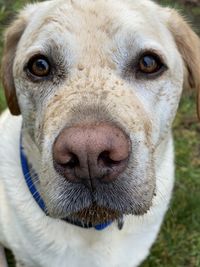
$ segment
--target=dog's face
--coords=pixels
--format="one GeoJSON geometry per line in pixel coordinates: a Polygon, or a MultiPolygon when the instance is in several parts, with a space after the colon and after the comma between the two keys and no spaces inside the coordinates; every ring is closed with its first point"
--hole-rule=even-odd
{"type": "Polygon", "coordinates": [[[39,150],[39,174],[40,190],[50,215],[59,218],[72,217],[87,223],[90,222],[95,224],[107,220],[116,219],[124,214],[144,215],[151,206],[153,197],[156,192],[156,164],[160,163],[156,156],[157,150],[161,144],[167,140],[177,108],[184,83],[194,87],[199,87],[200,62],[198,38],[181,18],[173,11],[159,7],[150,1],[129,1],[75,0],[73,1],[51,1],[29,6],[24,10],[8,31],[3,62],[3,80],[9,106],[12,113],[16,115],[22,113],[25,130],[39,150]]]}

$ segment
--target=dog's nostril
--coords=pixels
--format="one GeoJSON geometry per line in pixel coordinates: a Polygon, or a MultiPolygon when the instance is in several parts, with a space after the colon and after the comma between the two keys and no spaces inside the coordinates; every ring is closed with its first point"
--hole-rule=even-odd
{"type": "Polygon", "coordinates": [[[74,169],[76,167],[80,166],[80,164],[79,159],[77,155],[71,152],[67,151],[67,149],[63,149],[63,151],[59,149],[59,153],[54,153],[54,160],[57,165],[58,166],[59,166],[66,169],[74,169]]]}
{"type": "Polygon", "coordinates": [[[103,166],[101,165],[108,167],[112,167],[112,166],[120,164],[121,161],[117,161],[112,159],[111,157],[111,153],[108,151],[104,151],[101,153],[100,154],[98,158],[98,165],[103,166]]]}
{"type": "Polygon", "coordinates": [[[78,159],[77,155],[73,154],[75,153],[70,153],[69,156],[69,158],[67,162],[61,165],[64,167],[70,169],[72,169],[80,165],[79,159],[78,159]]]}

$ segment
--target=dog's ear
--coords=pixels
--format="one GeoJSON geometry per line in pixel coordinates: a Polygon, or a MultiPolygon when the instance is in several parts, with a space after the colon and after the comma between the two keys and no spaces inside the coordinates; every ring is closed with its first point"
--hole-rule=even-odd
{"type": "Polygon", "coordinates": [[[172,9],[168,9],[168,26],[174,37],[175,42],[181,54],[185,64],[185,79],[184,83],[185,87],[189,88],[193,88],[197,90],[197,113],[200,121],[200,40],[199,38],[184,19],[183,17],[179,15],[176,11],[172,9]]]}
{"type": "Polygon", "coordinates": [[[20,114],[20,110],[17,99],[14,81],[13,74],[13,64],[15,56],[17,45],[25,29],[27,24],[26,19],[20,16],[19,16],[7,30],[5,34],[5,42],[3,54],[2,65],[2,81],[8,106],[10,110],[13,115],[18,115],[20,114]]]}
{"type": "Polygon", "coordinates": [[[19,115],[21,114],[18,102],[16,93],[14,80],[13,75],[13,64],[18,43],[28,23],[31,13],[32,15],[34,5],[29,5],[22,11],[14,21],[8,28],[5,33],[5,37],[3,54],[1,70],[2,80],[8,107],[9,107],[10,111],[13,115],[19,115]]]}

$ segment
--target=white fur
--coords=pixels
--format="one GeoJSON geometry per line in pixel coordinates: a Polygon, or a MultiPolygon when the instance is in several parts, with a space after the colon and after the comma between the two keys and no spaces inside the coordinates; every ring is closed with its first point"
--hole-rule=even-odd
{"type": "Polygon", "coordinates": [[[157,169],[157,182],[158,192],[154,200],[153,206],[147,214],[141,217],[131,216],[126,216],[124,229],[120,232],[115,224],[100,232],[93,229],[83,229],[73,226],[61,221],[47,217],[40,209],[32,197],[26,185],[21,169],[19,155],[19,142],[21,127],[21,117],[12,117],[8,110],[2,116],[0,122],[0,130],[1,134],[0,143],[0,171],[1,175],[0,186],[0,239],[2,244],[11,249],[18,258],[23,260],[28,267],[54,267],[58,266],[63,267],[69,266],[74,267],[125,267],[129,267],[138,266],[141,262],[148,254],[149,250],[157,235],[171,195],[174,177],[172,140],[169,138],[167,150],[163,152],[163,161],[157,169]]]}

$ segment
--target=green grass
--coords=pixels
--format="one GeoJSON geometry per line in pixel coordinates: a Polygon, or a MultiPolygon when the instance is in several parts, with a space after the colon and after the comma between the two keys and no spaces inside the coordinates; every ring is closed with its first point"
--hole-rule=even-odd
{"type": "MultiPolygon", "coordinates": [[[[171,202],[171,206],[168,212],[157,241],[153,247],[149,258],[143,263],[142,267],[200,267],[200,137],[200,127],[195,114],[195,104],[194,93],[186,93],[183,97],[180,106],[179,111],[174,124],[174,131],[176,154],[176,180],[173,197],[171,202]]],[[[5,26],[10,21],[11,15],[27,1],[23,0],[19,1],[6,0],[0,0],[0,37],[2,36],[2,31],[5,26]]],[[[200,8],[186,8],[170,0],[160,0],[165,5],[170,4],[188,14],[191,20],[196,23],[196,29],[200,31],[200,8]]],[[[0,111],[5,108],[5,99],[2,90],[0,90],[0,111]]],[[[14,266],[12,257],[8,251],[9,266],[12,267],[14,266]]],[[[2,38],[0,38],[0,55],[2,50],[2,38]]]]}
{"type": "Polygon", "coordinates": [[[171,207],[169,210],[157,241],[152,250],[152,253],[142,267],[199,267],[200,265],[200,194],[200,141],[199,143],[200,126],[197,122],[195,114],[195,100],[193,95],[187,95],[183,97],[176,120],[174,124],[174,131],[176,155],[176,180],[173,197],[171,203],[171,207]]]}

